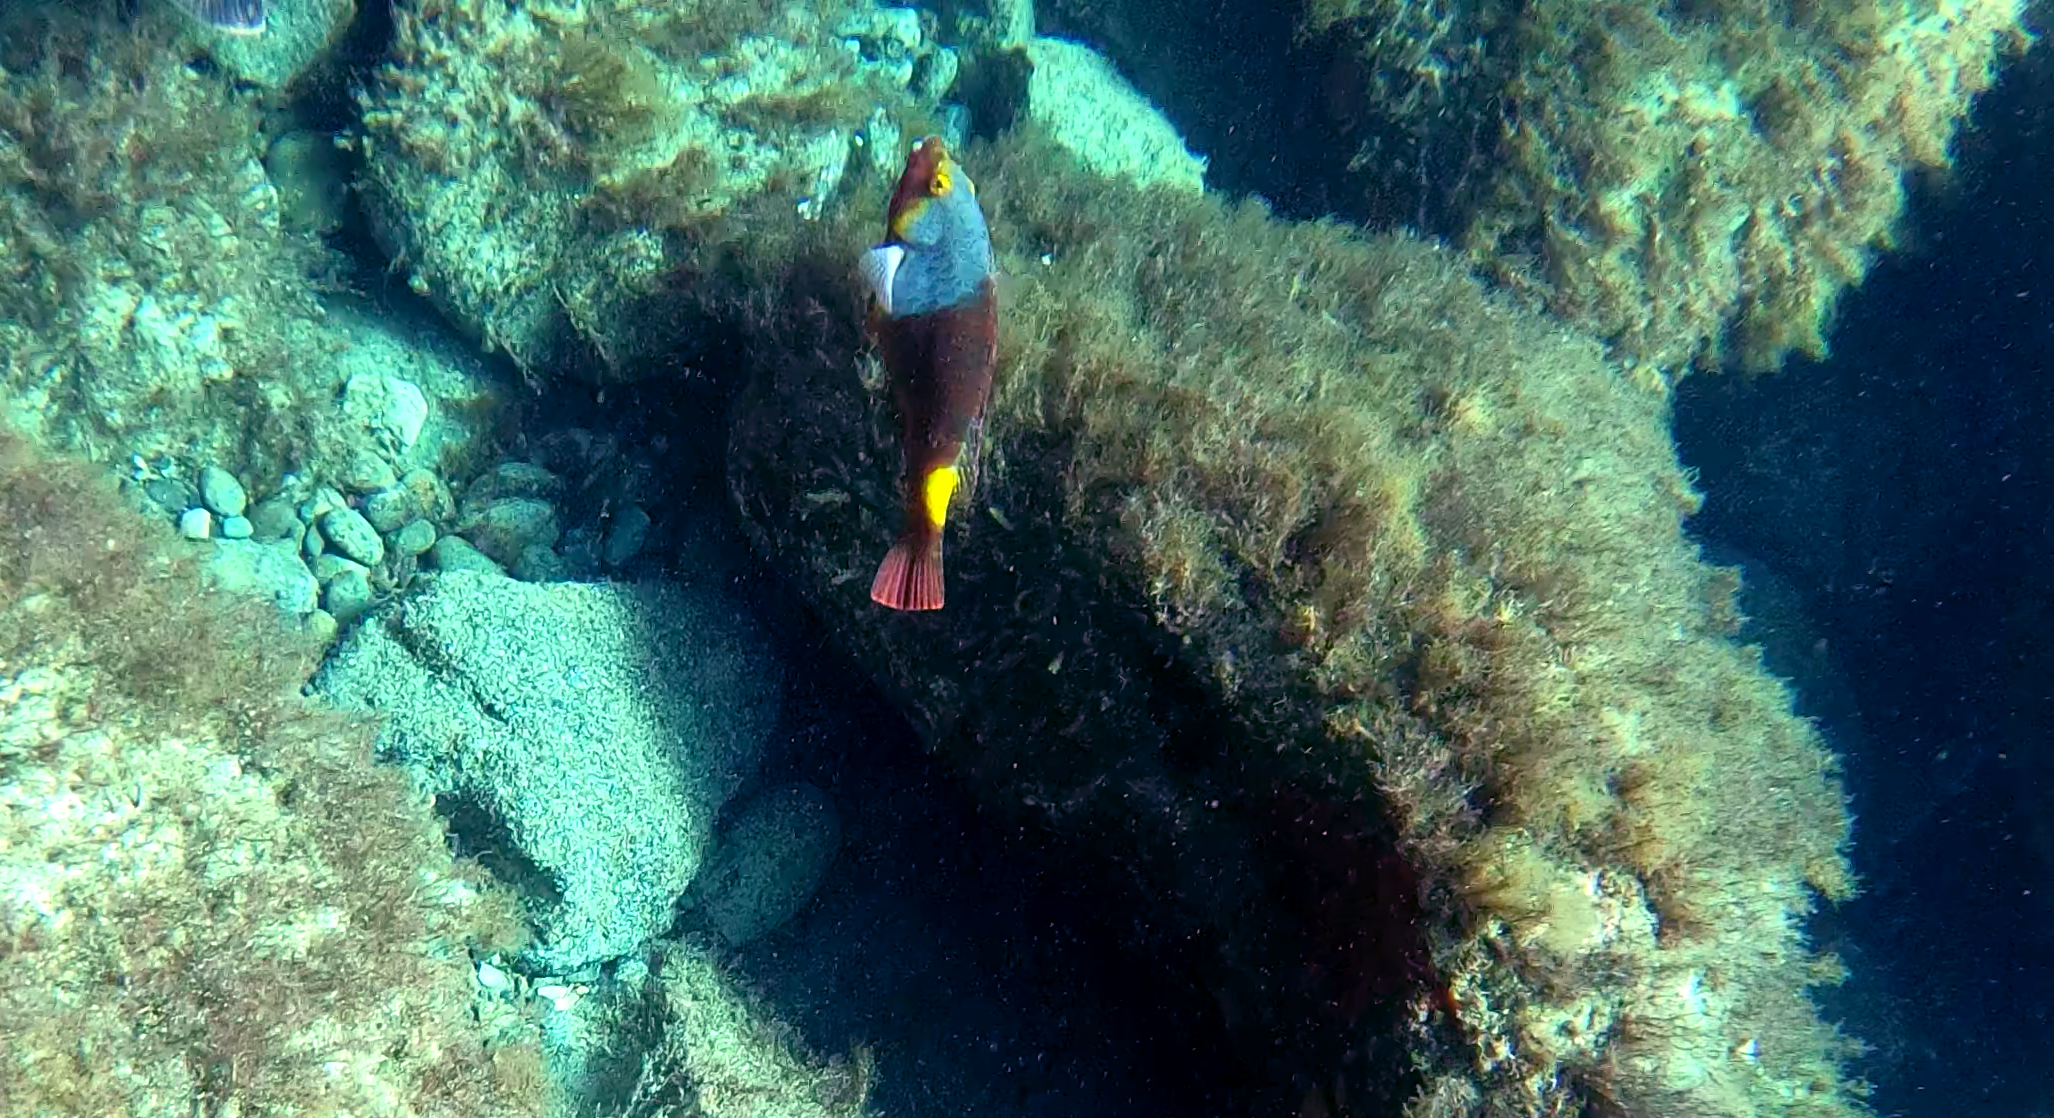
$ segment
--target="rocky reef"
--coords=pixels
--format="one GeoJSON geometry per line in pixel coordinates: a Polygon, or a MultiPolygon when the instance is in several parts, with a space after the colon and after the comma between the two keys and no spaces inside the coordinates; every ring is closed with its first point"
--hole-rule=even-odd
{"type": "Polygon", "coordinates": [[[318,1105],[367,1114],[508,1116],[538,1113],[546,1094],[534,1033],[476,1011],[468,944],[487,951],[525,938],[512,895],[448,853],[440,824],[393,770],[371,764],[375,725],[307,702],[297,692],[320,648],[258,599],[212,594],[175,537],[126,508],[104,471],[80,463],[47,461],[12,435],[0,443],[0,513],[13,527],[0,550],[0,935],[6,1046],[0,1109],[16,1114],[190,1115],[200,1108],[279,1114],[318,1105]]]}
{"type": "Polygon", "coordinates": [[[1492,3],[1443,5],[1323,0],[1308,6],[1305,31],[1351,43],[1369,80],[1357,123],[1367,144],[1354,159],[1377,180],[1414,174],[1418,159],[1393,158],[1395,147],[1468,153],[1451,167],[1461,240],[1505,286],[1531,293],[1553,312],[1609,340],[1629,364],[1669,376],[1693,364],[1772,370],[1793,352],[1821,358],[1832,313],[1842,293],[1863,279],[1876,252],[1892,245],[1906,206],[1906,176],[1949,168],[1951,142],[1975,95],[1990,87],[1999,58],[2027,45],[2020,4],[2004,2],[1909,6],[1861,1],[1815,5],[1743,2],[1689,6],[1561,4],[1518,10],[1492,3]]]}
{"type": "Polygon", "coordinates": [[[1818,898],[1848,896],[1847,823],[1829,755],[1752,652],[1731,642],[1733,576],[1699,562],[1679,526],[1697,502],[1667,443],[1663,404],[1587,339],[1483,290],[1452,252],[1403,238],[1366,239],[1335,225],[1283,225],[1255,206],[1134,188],[1093,175],[1029,134],[971,154],[1015,287],[976,502],[949,546],[950,608],[934,616],[882,615],[862,593],[897,517],[889,408],[848,370],[861,346],[852,296],[823,258],[795,263],[778,313],[752,324],[754,379],[735,410],[731,482],[747,524],[951,763],[1018,819],[1118,851],[1164,940],[1203,944],[1197,965],[1279,1094],[1333,1113],[1553,1113],[1582,1109],[1733,1114],[1859,1112],[1858,1096],[1837,1068],[1848,1048],[1810,1009],[1802,991],[1836,972],[1804,949],[1801,920],[1818,898]]]}
{"type": "Polygon", "coordinates": [[[1737,574],[1704,561],[1681,529],[1700,502],[1665,429],[1675,376],[1821,351],[1832,306],[1900,220],[1907,171],[1945,166],[1951,132],[2019,30],[2017,6],[1428,6],[1317,0],[1293,11],[1297,49],[1319,53],[1320,101],[1267,107],[1337,126],[1357,152],[1336,181],[1434,219],[1409,232],[1294,220],[1205,190],[1222,165],[1127,80],[1120,45],[1150,38],[1152,5],[1045,4],[1075,26],[1125,27],[1106,47],[1039,35],[1027,4],[401,0],[375,10],[281,3],[276,41],[219,39],[163,4],[12,5],[0,21],[0,406],[0,764],[0,932],[10,1049],[0,1107],[102,1114],[861,1114],[879,1072],[867,1045],[816,1053],[723,968],[799,913],[833,869],[842,832],[832,794],[764,764],[790,729],[779,648],[738,592],[735,526],[805,604],[777,620],[852,661],[1004,828],[1085,853],[1120,894],[1115,937],[1201,989],[1254,1110],[1289,1115],[1849,1116],[1864,1112],[1842,1038],[1807,996],[1843,970],[1806,943],[1807,915],[1854,892],[1836,761],[1740,633],[1737,574]],[[927,617],[884,613],[863,594],[900,516],[899,447],[853,275],[913,135],[945,134],[977,184],[1005,273],[998,391],[948,538],[949,608],[927,617]]]}

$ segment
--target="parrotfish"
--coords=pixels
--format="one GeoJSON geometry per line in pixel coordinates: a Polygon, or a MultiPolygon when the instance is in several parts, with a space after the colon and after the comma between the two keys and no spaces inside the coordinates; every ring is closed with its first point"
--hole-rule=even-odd
{"type": "Polygon", "coordinates": [[[871,297],[870,323],[892,390],[899,417],[905,462],[904,527],[874,578],[870,594],[876,603],[898,610],[935,610],[944,604],[942,548],[944,522],[967,469],[973,468],[996,364],[997,296],[991,238],[972,183],[938,137],[927,137],[914,146],[888,207],[885,240],[864,254],[859,271],[871,297]]]}

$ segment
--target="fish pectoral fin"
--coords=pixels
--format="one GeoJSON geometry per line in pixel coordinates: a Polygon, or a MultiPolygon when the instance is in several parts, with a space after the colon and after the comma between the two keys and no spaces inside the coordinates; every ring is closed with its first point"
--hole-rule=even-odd
{"type": "Polygon", "coordinates": [[[859,262],[859,277],[876,310],[887,318],[893,314],[892,288],[896,274],[906,255],[904,247],[893,243],[874,247],[865,252],[859,262]]]}

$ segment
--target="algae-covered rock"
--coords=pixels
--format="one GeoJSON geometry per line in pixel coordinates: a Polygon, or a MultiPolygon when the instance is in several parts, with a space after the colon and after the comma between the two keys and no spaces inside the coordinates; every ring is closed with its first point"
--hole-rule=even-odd
{"type": "Polygon", "coordinates": [[[111,5],[24,4],[0,7],[0,37],[9,47],[0,78],[0,272],[11,279],[0,287],[0,416],[39,441],[137,463],[139,482],[214,466],[229,470],[255,492],[271,491],[292,473],[323,474],[367,446],[382,446],[406,465],[436,465],[474,440],[487,419],[490,380],[478,362],[432,345],[424,332],[317,301],[312,278],[333,273],[333,261],[310,232],[281,223],[279,192],[262,161],[261,96],[179,45],[192,24],[168,4],[143,5],[133,27],[114,19],[111,5]],[[343,396],[351,377],[370,370],[392,379],[375,410],[343,396]],[[409,380],[418,409],[401,408],[402,380],[409,380]]]}
{"type": "Polygon", "coordinates": [[[283,90],[308,70],[339,40],[357,13],[357,0],[265,0],[265,27],[262,35],[232,35],[196,24],[189,33],[239,78],[272,90],[283,90]]]}
{"type": "Polygon", "coordinates": [[[270,603],[213,591],[156,527],[127,510],[99,468],[41,458],[11,436],[0,440],[0,656],[0,930],[10,947],[0,954],[0,1105],[7,1113],[184,1118],[198,1114],[344,1113],[539,1118],[545,1111],[534,1038],[477,1013],[467,949],[504,950],[518,942],[513,898],[452,856],[430,806],[370,760],[375,727],[302,698],[312,645],[284,627],[270,603]]]}
{"type": "Polygon", "coordinates": [[[887,172],[871,162],[897,159],[901,117],[916,108],[907,90],[921,61],[935,51],[914,11],[852,0],[810,5],[767,5],[751,0],[700,0],[682,4],[613,0],[533,6],[500,0],[395,4],[396,48],[363,98],[366,201],[375,231],[394,258],[407,262],[414,285],[465,330],[532,370],[563,359],[616,371],[671,343],[693,297],[680,274],[706,270],[725,252],[768,254],[838,196],[846,177],[887,172]]]}
{"type": "Polygon", "coordinates": [[[1451,228],[1497,278],[1612,343],[1650,377],[1681,372],[1694,362],[1773,369],[1791,352],[1822,356],[1828,322],[1841,294],[1863,279],[1876,252],[1890,246],[1905,208],[1907,175],[1949,167],[1951,142],[1975,95],[1990,86],[2000,56],[2029,42],[2016,0],[1905,5],[1877,0],[1842,0],[1793,8],[1736,0],[1694,5],[1472,2],[1428,6],[1383,0],[1316,0],[1306,6],[1306,33],[1333,37],[1362,64],[1349,71],[1359,109],[1349,116],[1355,130],[1376,139],[1356,156],[1369,192],[1410,196],[1424,188],[1452,210],[1451,228]]]}
{"type": "Polygon", "coordinates": [[[32,435],[103,454],[114,448],[148,457],[175,455],[261,475],[279,472],[299,419],[292,413],[313,394],[282,366],[285,352],[315,336],[317,311],[302,278],[320,257],[312,245],[280,231],[274,193],[257,158],[258,105],[226,76],[171,48],[179,26],[155,20],[125,29],[101,12],[58,5],[10,5],[0,12],[0,34],[11,51],[0,75],[0,275],[0,391],[7,419],[32,435]]]}
{"type": "Polygon", "coordinates": [[[771,1114],[785,1118],[861,1118],[876,1078],[875,1056],[864,1046],[824,1061],[814,1059],[792,1029],[723,973],[710,950],[689,943],[667,954],[662,971],[651,976],[649,1008],[663,1039],[646,1057],[621,1114],[637,1118],[684,1114],[714,1118],[749,1118],[771,1114]]]}
{"type": "Polygon", "coordinates": [[[882,612],[864,592],[898,525],[898,456],[890,404],[855,375],[862,305],[825,267],[793,270],[780,306],[840,308],[754,322],[755,378],[734,413],[729,476],[747,525],[948,763],[974,780],[993,809],[1100,846],[1137,882],[1156,934],[1190,952],[1275,1107],[1303,1113],[1550,1113],[1605,1102],[1619,1113],[1749,1115],[1860,1112],[1840,1062],[1849,1053],[1805,998],[1833,969],[1809,955],[1799,929],[1816,898],[1848,895],[1847,824],[1830,756],[1753,653],[1729,639],[1731,579],[1700,563],[1680,524],[1698,505],[1667,437],[1665,401],[1606,360],[1599,342],[1486,294],[1456,254],[1402,238],[1365,239],[1332,224],[1284,225],[1255,206],[1109,185],[1043,142],[1023,138],[966,153],[1012,282],[1003,316],[1001,371],[977,486],[947,538],[948,608],[924,616],[882,612]]]}

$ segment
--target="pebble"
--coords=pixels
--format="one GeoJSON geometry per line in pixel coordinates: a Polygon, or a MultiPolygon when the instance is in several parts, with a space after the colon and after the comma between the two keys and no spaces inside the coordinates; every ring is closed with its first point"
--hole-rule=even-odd
{"type": "Polygon", "coordinates": [[[180,515],[199,502],[198,492],[188,483],[178,478],[155,478],[143,484],[143,492],[148,499],[166,512],[174,516],[180,515]]]}
{"type": "Polygon", "coordinates": [[[223,516],[220,525],[220,534],[223,539],[247,539],[252,537],[254,531],[251,521],[246,517],[238,515],[223,516]]]}
{"type": "Polygon", "coordinates": [[[185,510],[178,518],[178,531],[184,537],[191,540],[205,540],[212,534],[212,515],[205,507],[193,507],[185,510]]]}
{"type": "Polygon", "coordinates": [[[501,463],[477,479],[466,489],[463,504],[465,511],[471,513],[505,499],[520,498],[542,499],[553,497],[563,488],[560,479],[544,467],[523,461],[510,461],[501,463]]]}
{"type": "Polygon", "coordinates": [[[428,551],[437,542],[437,533],[431,522],[421,519],[416,519],[405,524],[392,538],[392,545],[398,552],[408,555],[419,555],[428,551]]]}
{"type": "Polygon", "coordinates": [[[482,961],[477,964],[477,980],[480,986],[489,991],[502,992],[510,989],[512,985],[510,977],[503,969],[488,961],[482,961]]]}
{"type": "Polygon", "coordinates": [[[385,549],[378,532],[362,514],[350,507],[331,508],[321,516],[319,522],[320,533],[326,543],[339,553],[368,567],[377,565],[383,561],[385,549]]]}
{"type": "Polygon", "coordinates": [[[350,460],[343,480],[346,488],[357,493],[369,493],[394,487],[398,484],[399,478],[393,467],[383,457],[367,449],[358,451],[350,460]]]}
{"type": "Polygon", "coordinates": [[[414,506],[423,517],[445,520],[454,516],[455,506],[453,498],[446,484],[432,471],[418,468],[408,471],[400,480],[400,485],[413,496],[414,506]]]}
{"type": "Polygon", "coordinates": [[[333,615],[324,610],[316,608],[306,613],[301,620],[302,630],[313,636],[317,642],[325,645],[333,641],[339,629],[339,623],[333,615]]]}
{"type": "Polygon", "coordinates": [[[471,571],[504,575],[504,570],[490,558],[462,538],[455,536],[444,536],[437,540],[427,553],[427,559],[435,569],[446,572],[471,571]]]}
{"type": "Polygon", "coordinates": [[[319,589],[314,577],[299,559],[291,545],[278,542],[262,543],[251,540],[224,539],[213,542],[214,553],[206,568],[210,575],[223,589],[268,597],[284,612],[296,616],[305,614],[316,607],[319,589]]]}
{"type": "Polygon", "coordinates": [[[502,564],[513,564],[530,546],[553,547],[560,537],[561,532],[554,507],[549,502],[528,498],[508,498],[495,501],[467,517],[460,532],[483,553],[502,564]]]}
{"type": "Polygon", "coordinates": [[[251,538],[261,541],[268,541],[291,538],[297,541],[304,527],[297,514],[292,501],[282,496],[275,496],[259,502],[248,511],[247,518],[252,530],[251,538]]]}
{"type": "Polygon", "coordinates": [[[339,625],[348,625],[368,611],[373,601],[373,591],[366,571],[360,567],[344,571],[326,583],[322,595],[322,608],[334,617],[339,625]]]}
{"type": "Polygon", "coordinates": [[[224,517],[238,517],[244,515],[249,500],[244,486],[227,470],[214,466],[203,468],[199,475],[198,496],[201,503],[214,514],[224,517]]]}
{"type": "Polygon", "coordinates": [[[589,580],[598,576],[601,567],[602,541],[598,530],[590,525],[578,525],[566,530],[555,551],[566,567],[567,579],[579,581],[589,580]]]}
{"type": "Polygon", "coordinates": [[[330,510],[347,506],[347,499],[334,487],[324,486],[318,489],[298,506],[298,516],[304,522],[310,525],[314,524],[330,510]]]}
{"type": "Polygon", "coordinates": [[[651,524],[650,515],[638,504],[629,504],[616,513],[607,533],[602,558],[607,567],[618,567],[626,563],[641,551],[651,524]]]}
{"type": "Polygon", "coordinates": [[[342,575],[352,571],[368,573],[368,567],[335,553],[326,553],[312,560],[310,567],[316,579],[325,584],[342,575]]]}
{"type": "Polygon", "coordinates": [[[522,581],[538,583],[564,581],[569,577],[565,562],[549,547],[535,544],[524,549],[509,571],[513,577],[522,581]]]}
{"type": "Polygon", "coordinates": [[[536,987],[535,993],[538,997],[548,1000],[557,1012],[570,1012],[587,991],[586,987],[551,984],[536,987]]]}
{"type": "Polygon", "coordinates": [[[343,396],[344,412],[397,443],[402,450],[412,447],[419,438],[429,417],[429,403],[419,386],[400,378],[364,373],[350,375],[343,396]]]}
{"type": "Polygon", "coordinates": [[[413,493],[402,486],[380,490],[369,495],[363,502],[363,515],[381,534],[394,532],[421,513],[413,493]]]}

